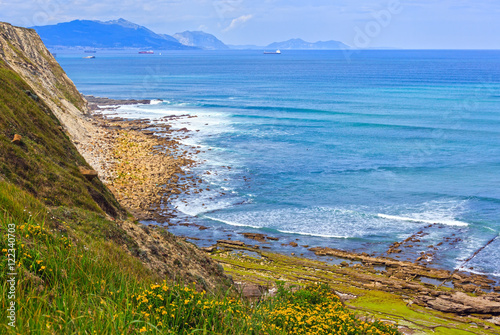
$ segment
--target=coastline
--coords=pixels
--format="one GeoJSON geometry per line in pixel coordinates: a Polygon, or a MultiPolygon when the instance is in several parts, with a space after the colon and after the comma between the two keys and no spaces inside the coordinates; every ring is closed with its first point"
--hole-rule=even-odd
{"type": "Polygon", "coordinates": [[[184,133],[172,130],[170,125],[153,123],[149,119],[129,120],[118,117],[109,117],[100,112],[104,109],[113,110],[124,104],[149,104],[151,100],[118,100],[90,97],[89,102],[94,123],[101,132],[99,138],[86,145],[90,153],[99,153],[95,157],[99,160],[94,167],[103,181],[114,194],[120,202],[124,206],[139,220],[153,220],[159,223],[166,223],[168,219],[173,217],[173,213],[165,207],[171,198],[186,190],[189,184],[194,185],[193,176],[186,176],[183,168],[187,168],[195,164],[193,160],[187,157],[184,151],[182,156],[177,152],[181,145],[179,141],[184,133]]]}
{"type": "MultiPolygon", "coordinates": [[[[27,256],[20,259],[28,261],[21,269],[24,274],[36,273],[40,276],[25,276],[35,286],[19,292],[27,305],[40,306],[30,310],[22,326],[33,326],[32,319],[44,332],[49,315],[74,315],[75,310],[68,301],[77,301],[80,311],[95,310],[98,315],[66,321],[60,318],[49,320],[62,329],[70,329],[80,323],[80,329],[93,329],[93,323],[99,324],[101,314],[109,322],[110,309],[106,303],[126,302],[122,307],[129,306],[131,292],[129,284],[144,286],[148,281],[184,279],[201,289],[228,288],[233,282],[226,274],[231,275],[245,297],[258,299],[273,292],[279,279],[289,286],[318,282],[328,283],[352,310],[371,318],[398,323],[404,334],[438,333],[443,334],[499,334],[500,299],[497,287],[484,277],[432,269],[417,263],[396,260],[405,258],[403,251],[417,254],[412,245],[418,243],[420,231],[402,242],[395,242],[384,257],[332,249],[307,246],[293,234],[280,235],[279,239],[266,234],[244,232],[246,226],[236,230],[227,229],[226,237],[203,251],[183,240],[196,238],[175,236],[171,232],[179,227],[209,235],[220,227],[226,232],[224,221],[214,229],[194,225],[176,216],[170,201],[189,193],[203,192],[203,183],[187,170],[196,163],[197,148],[187,145],[188,129],[172,130],[168,121],[178,118],[185,124],[184,116],[168,116],[157,122],[148,119],[130,120],[111,115],[100,115],[99,104],[110,111],[118,105],[152,102],[148,100],[122,101],[96,97],[94,116],[88,114],[88,104],[32,31],[22,29],[22,39],[14,38],[15,45],[4,43],[8,50],[7,64],[12,63],[19,76],[6,65],[6,77],[16,89],[5,96],[16,98],[11,113],[19,127],[15,132],[23,135],[24,142],[5,141],[6,147],[15,149],[15,154],[5,159],[12,171],[24,172],[24,166],[37,167],[43,162],[42,169],[35,169],[24,189],[4,182],[7,207],[15,209],[15,224],[40,229],[18,235],[23,249],[26,244],[37,258],[27,256]],[[60,178],[59,185],[48,177],[46,187],[39,187],[48,197],[34,197],[28,193],[36,175],[60,178]],[[102,184],[95,171],[87,171],[88,163],[92,164],[120,202],[102,184]],[[46,268],[50,271],[61,269],[54,281],[42,271],[46,268]],[[47,120],[47,126],[32,128],[30,121],[47,120]],[[64,190],[77,185],[59,202],[53,202],[64,190]],[[95,292],[81,283],[83,279],[97,284],[95,292]],[[121,281],[124,289],[121,297],[108,295],[116,291],[121,281]],[[142,224],[129,215],[119,203],[126,205],[142,224]],[[23,166],[16,165],[18,156],[29,162],[23,166]],[[58,109],[58,121],[50,111],[55,105],[58,109]],[[282,245],[291,256],[276,252],[282,245]],[[49,134],[54,141],[43,141],[43,133],[49,134]],[[137,275],[137,281],[126,275],[127,270],[137,275]],[[38,78],[44,78],[44,86],[36,86],[38,78]],[[71,144],[71,139],[81,153],[82,158],[71,144]],[[16,47],[24,42],[28,42],[27,47],[16,47]],[[18,50],[24,50],[26,57],[20,55],[18,50]],[[111,279],[107,274],[120,275],[111,279]],[[33,78],[34,68],[39,73],[33,78]],[[52,151],[40,156],[46,149],[52,151]],[[60,149],[66,149],[62,156],[60,149]]],[[[122,319],[124,330],[137,319],[133,317],[122,319]]],[[[106,333],[106,325],[100,325],[100,333],[106,333]]]]}
{"type": "MultiPolygon", "coordinates": [[[[500,325],[500,319],[496,315],[500,314],[500,289],[495,282],[485,276],[432,268],[415,262],[402,261],[388,257],[378,257],[333,249],[307,246],[320,260],[297,257],[294,252],[289,256],[273,252],[272,247],[262,247],[251,241],[262,242],[268,245],[281,242],[265,234],[243,233],[241,239],[218,240],[216,245],[203,249],[224,266],[225,270],[243,287],[246,295],[258,297],[273,287],[275,280],[281,279],[294,283],[305,283],[315,281],[329,282],[334,286],[343,283],[337,293],[350,297],[348,305],[357,306],[354,302],[361,296],[373,295],[365,292],[383,292],[399,303],[405,302],[405,308],[412,310],[412,306],[431,309],[434,313],[452,313],[460,323],[482,323],[485,330],[500,325]],[[304,269],[310,269],[301,278],[304,269]],[[315,275],[318,273],[330,273],[330,275],[315,275]],[[272,271],[269,264],[275,264],[272,271]],[[471,320],[462,319],[467,315],[471,320]]],[[[99,103],[104,103],[105,108],[112,108],[125,104],[150,104],[149,100],[137,101],[125,101],[99,98],[92,109],[93,122],[102,132],[98,140],[93,142],[92,150],[100,153],[100,162],[95,167],[99,174],[118,199],[137,219],[173,226],[170,220],[176,217],[174,208],[169,208],[170,200],[185,192],[202,192],[201,179],[186,172],[197,163],[194,157],[200,151],[196,147],[189,148],[180,141],[188,136],[186,129],[173,130],[168,123],[155,123],[148,119],[129,120],[100,113],[99,103]]],[[[387,254],[395,253],[403,243],[395,242],[387,254]]],[[[400,316],[391,318],[388,314],[382,317],[401,322],[400,316]]],[[[193,229],[204,231],[207,227],[197,226],[193,229]]],[[[292,248],[297,247],[297,243],[289,242],[292,248]]],[[[409,329],[415,329],[416,325],[410,323],[409,329]]],[[[167,121],[173,118],[167,116],[161,120],[167,121]]],[[[180,224],[186,226],[194,226],[191,224],[180,224]]],[[[197,238],[184,237],[193,240],[197,238]]]]}

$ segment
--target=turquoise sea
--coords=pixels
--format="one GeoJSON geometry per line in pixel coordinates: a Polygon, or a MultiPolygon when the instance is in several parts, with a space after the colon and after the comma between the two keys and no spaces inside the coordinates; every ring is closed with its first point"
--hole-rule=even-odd
{"type": "Polygon", "coordinates": [[[239,232],[259,232],[281,238],[271,246],[281,252],[312,255],[303,245],[324,246],[384,255],[391,243],[404,240],[419,231],[419,239],[397,257],[414,260],[421,252],[432,253],[430,265],[452,269],[461,269],[500,277],[500,78],[500,51],[390,51],[356,51],[347,57],[343,51],[285,51],[280,55],[265,55],[259,51],[164,51],[149,55],[139,55],[134,51],[114,52],[97,51],[95,59],[83,59],[84,53],[57,51],[57,59],[82,93],[112,98],[157,99],[150,105],[120,107],[118,114],[133,118],[158,118],[168,115],[194,115],[198,117],[176,121],[174,127],[193,130],[186,144],[200,146],[205,152],[199,154],[200,165],[192,172],[200,175],[211,191],[177,200],[170,205],[178,210],[177,222],[193,222],[211,228],[203,231],[193,227],[175,226],[169,228],[175,233],[198,237],[200,245],[211,245],[218,239],[244,239],[239,232]],[[295,240],[300,247],[281,246],[295,240]]]}

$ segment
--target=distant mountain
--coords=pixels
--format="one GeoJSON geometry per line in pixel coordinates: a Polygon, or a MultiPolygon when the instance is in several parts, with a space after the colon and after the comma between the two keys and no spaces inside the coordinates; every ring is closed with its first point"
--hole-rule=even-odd
{"type": "Polygon", "coordinates": [[[174,38],[168,35],[159,35],[144,27],[123,19],[104,22],[85,20],[78,20],[54,25],[40,26],[33,27],[41,37],[45,45],[49,47],[80,47],[103,48],[132,48],[173,50],[184,49],[197,49],[180,43],[174,38]]]}
{"type": "Polygon", "coordinates": [[[185,32],[173,34],[173,37],[179,42],[184,45],[189,46],[196,47],[207,50],[226,50],[230,48],[222,42],[213,35],[206,33],[202,31],[183,31],[185,32]]]}
{"type": "Polygon", "coordinates": [[[332,40],[330,41],[319,41],[314,43],[308,42],[298,38],[294,39],[291,39],[287,41],[281,42],[276,42],[268,45],[265,49],[273,49],[296,50],[328,50],[345,49],[349,49],[349,46],[341,42],[332,40]]]}
{"type": "Polygon", "coordinates": [[[76,20],[55,25],[39,26],[32,27],[40,36],[47,47],[72,47],[117,49],[128,48],[170,50],[195,49],[216,50],[234,49],[239,50],[261,50],[265,49],[274,50],[278,49],[287,50],[323,50],[350,49],[347,45],[338,41],[320,41],[312,43],[297,38],[282,42],[276,42],[264,47],[253,45],[235,45],[227,46],[213,35],[200,31],[185,31],[174,35],[158,34],[144,27],[123,19],[107,21],[76,20]]]}

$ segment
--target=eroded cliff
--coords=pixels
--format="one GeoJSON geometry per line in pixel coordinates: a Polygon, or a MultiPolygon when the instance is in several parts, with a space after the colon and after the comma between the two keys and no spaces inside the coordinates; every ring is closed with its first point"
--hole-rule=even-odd
{"type": "Polygon", "coordinates": [[[9,24],[0,22],[0,58],[30,85],[36,95],[42,99],[56,116],[66,127],[72,139],[79,140],[92,134],[93,127],[85,116],[88,112],[87,103],[64,72],[51,53],[46,48],[37,34],[34,30],[16,27],[9,24]]]}
{"type": "MultiPolygon", "coordinates": [[[[196,282],[203,287],[213,289],[226,280],[219,266],[193,245],[161,229],[147,228],[137,223],[116,200],[112,193],[99,179],[82,173],[82,168],[90,168],[88,163],[99,170],[99,164],[91,164],[101,161],[97,138],[103,131],[93,124],[85,100],[44,45],[34,30],[16,27],[6,23],[0,24],[0,212],[21,222],[26,220],[18,215],[15,210],[23,201],[11,198],[9,193],[16,193],[18,198],[32,197],[41,204],[31,208],[29,204],[24,204],[24,212],[36,215],[50,229],[64,230],[76,245],[86,240],[100,240],[119,249],[115,265],[120,266],[119,259],[132,256],[142,262],[143,272],[147,269],[157,278],[173,278],[196,282]],[[19,141],[11,142],[15,135],[19,137],[19,141]]],[[[108,246],[97,243],[95,247],[103,250],[94,250],[97,254],[107,252],[108,246]]]]}

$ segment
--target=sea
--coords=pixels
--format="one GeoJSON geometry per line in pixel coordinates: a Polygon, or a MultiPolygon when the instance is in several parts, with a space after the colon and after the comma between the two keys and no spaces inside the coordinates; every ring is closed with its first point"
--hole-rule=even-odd
{"type": "Polygon", "coordinates": [[[211,190],[198,194],[181,196],[169,205],[177,211],[177,223],[188,222],[198,226],[173,224],[169,229],[201,246],[213,245],[217,239],[240,240],[284,253],[313,258],[310,247],[322,246],[384,256],[391,244],[413,237],[394,258],[412,260],[424,253],[432,254],[426,261],[429,266],[480,273],[500,279],[500,63],[500,51],[446,50],[284,51],[279,55],[265,54],[261,51],[160,51],[143,56],[134,51],[97,51],[95,59],[84,59],[83,51],[58,51],[57,60],[83,94],[120,99],[152,99],[151,105],[122,106],[109,113],[120,117],[159,119],[165,116],[190,115],[173,121],[173,128],[189,128],[190,136],[182,143],[202,150],[196,157],[199,164],[189,172],[198,175],[211,190]],[[262,243],[245,239],[243,232],[261,233],[278,238],[278,242],[262,243]]]}

